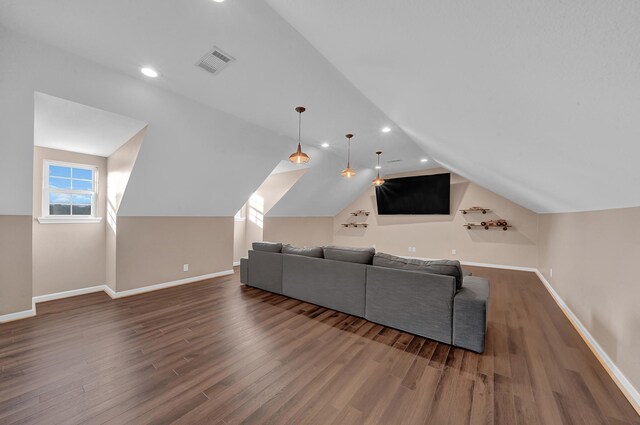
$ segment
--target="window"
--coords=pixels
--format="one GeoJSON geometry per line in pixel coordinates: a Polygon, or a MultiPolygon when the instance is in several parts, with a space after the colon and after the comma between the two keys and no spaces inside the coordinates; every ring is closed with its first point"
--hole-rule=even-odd
{"type": "Polygon", "coordinates": [[[40,222],[96,222],[101,220],[96,215],[97,193],[97,168],[93,166],[61,163],[45,160],[43,174],[43,213],[40,222]]]}
{"type": "Polygon", "coordinates": [[[249,204],[249,220],[257,225],[261,228],[263,228],[263,220],[264,202],[264,198],[258,195],[254,194],[250,197],[249,204]]]}

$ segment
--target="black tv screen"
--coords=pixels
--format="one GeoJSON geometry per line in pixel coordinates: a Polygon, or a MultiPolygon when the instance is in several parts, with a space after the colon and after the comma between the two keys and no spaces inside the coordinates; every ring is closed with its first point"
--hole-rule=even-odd
{"type": "Polygon", "coordinates": [[[376,194],[378,214],[383,215],[415,215],[438,214],[446,215],[450,213],[450,173],[389,179],[381,186],[376,187],[376,194]]]}

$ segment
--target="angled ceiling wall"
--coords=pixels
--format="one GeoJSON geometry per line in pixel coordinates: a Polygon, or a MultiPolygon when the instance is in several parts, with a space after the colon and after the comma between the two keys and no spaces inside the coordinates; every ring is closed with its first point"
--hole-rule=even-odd
{"type": "Polygon", "coordinates": [[[168,92],[75,56],[3,30],[0,39],[1,74],[0,89],[0,126],[3,130],[0,156],[2,177],[0,181],[3,197],[0,214],[30,214],[31,204],[31,171],[28,165],[32,160],[33,138],[34,91],[40,91],[86,105],[134,118],[149,124],[142,147],[128,185],[127,194],[120,208],[120,215],[233,215],[295,143],[291,140],[222,112],[168,92]]]}
{"type": "MultiPolygon", "coordinates": [[[[0,126],[3,130],[0,151],[2,201],[0,205],[0,214],[31,214],[31,169],[34,132],[34,92],[39,92],[131,118],[137,122],[148,123],[142,145],[128,183],[126,194],[117,214],[125,216],[233,216],[282,159],[295,149],[295,140],[131,77],[7,30],[0,28],[0,68],[0,126]]],[[[344,154],[311,146],[302,141],[311,158],[310,170],[278,204],[271,214],[283,216],[308,215],[334,215],[369,185],[368,171],[363,168],[356,179],[346,182],[338,174],[343,167],[344,154]]],[[[356,158],[355,163],[370,163],[367,158],[356,158]]]]}
{"type": "Polygon", "coordinates": [[[104,157],[108,157],[145,127],[146,123],[134,119],[38,92],[34,96],[34,145],[49,148],[104,157]]]}
{"type": "Polygon", "coordinates": [[[326,1],[266,0],[363,93],[405,130],[423,149],[448,168],[536,212],[555,212],[640,206],[640,167],[636,166],[640,150],[640,79],[637,74],[640,69],[640,2],[605,0],[571,1],[442,1],[407,0],[400,3],[380,0],[326,1]]]}

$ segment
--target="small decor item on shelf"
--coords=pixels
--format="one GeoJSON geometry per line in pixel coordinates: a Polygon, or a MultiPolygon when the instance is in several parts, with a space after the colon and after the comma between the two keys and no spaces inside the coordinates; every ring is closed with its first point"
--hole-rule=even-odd
{"type": "Polygon", "coordinates": [[[482,212],[480,213],[485,214],[489,211],[491,211],[490,209],[477,206],[473,206],[473,207],[465,209],[461,209],[460,211],[464,214],[478,212],[482,212]]]}
{"type": "Polygon", "coordinates": [[[356,228],[360,227],[367,228],[369,224],[365,223],[343,223],[342,226],[347,228],[352,227],[356,228]]]}
{"type": "Polygon", "coordinates": [[[496,220],[492,220],[484,221],[480,223],[467,223],[462,226],[466,227],[469,230],[476,227],[481,227],[488,231],[491,228],[502,228],[505,232],[510,226],[506,220],[502,219],[498,219],[496,220]]]}

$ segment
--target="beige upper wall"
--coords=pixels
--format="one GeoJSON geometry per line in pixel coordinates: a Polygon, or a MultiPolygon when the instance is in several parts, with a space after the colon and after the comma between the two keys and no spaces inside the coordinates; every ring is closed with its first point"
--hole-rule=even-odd
{"type": "Polygon", "coordinates": [[[264,240],[269,241],[286,243],[298,246],[316,246],[331,245],[333,242],[333,217],[266,217],[264,227],[264,240]]]}
{"type": "Polygon", "coordinates": [[[234,263],[239,262],[241,258],[246,257],[247,253],[246,244],[246,205],[242,206],[243,215],[244,219],[240,220],[234,220],[234,255],[233,259],[234,263]]]}
{"type": "MultiPolygon", "coordinates": [[[[536,267],[538,262],[537,235],[538,215],[496,194],[452,173],[451,178],[451,215],[417,216],[377,215],[375,192],[373,187],[351,204],[334,218],[333,243],[337,245],[356,246],[376,246],[377,250],[397,255],[430,258],[446,258],[483,263],[530,267],[536,267]],[[462,225],[466,222],[499,218],[507,219],[514,227],[505,232],[497,229],[476,229],[468,230],[462,225]],[[492,213],[462,215],[458,209],[479,206],[492,209],[492,213]],[[366,228],[345,228],[340,225],[351,221],[365,222],[370,226],[366,228]],[[370,217],[352,217],[350,213],[357,210],[371,211],[370,217]],[[416,252],[409,252],[408,247],[416,247],[416,252]],[[452,249],[457,250],[456,255],[452,254],[452,249]]],[[[449,172],[443,169],[433,169],[417,173],[412,173],[395,176],[422,175],[449,172]]]]}
{"type": "Polygon", "coordinates": [[[0,215],[0,316],[7,314],[30,310],[32,306],[32,216],[14,216],[0,215]]]}
{"type": "Polygon", "coordinates": [[[117,291],[123,291],[232,269],[233,255],[233,217],[126,217],[118,217],[117,242],[117,291]],[[183,264],[189,264],[189,272],[183,272],[183,264]]]}
{"type": "Polygon", "coordinates": [[[113,211],[117,212],[120,206],[123,197],[132,171],[134,166],[147,129],[146,126],[112,154],[108,158],[107,162],[108,198],[109,206],[113,211]]]}
{"type": "Polygon", "coordinates": [[[540,216],[539,239],[539,269],[560,296],[619,368],[636,388],[640,389],[640,340],[637,333],[640,328],[640,310],[637,305],[640,298],[640,286],[635,272],[640,253],[640,207],[602,211],[560,214],[544,214],[540,216]]]}
{"type": "Polygon", "coordinates": [[[112,154],[107,160],[107,182],[106,233],[106,284],[114,290],[116,289],[116,248],[117,214],[140,149],[146,133],[147,127],[145,127],[112,154]]]}
{"type": "Polygon", "coordinates": [[[105,284],[106,278],[106,267],[105,263],[106,247],[105,221],[107,184],[106,172],[107,158],[39,147],[34,147],[33,180],[33,297],[105,284]],[[104,219],[99,223],[65,224],[41,224],[35,218],[42,216],[43,169],[45,160],[51,160],[95,166],[98,168],[98,189],[97,214],[104,219]]]}

